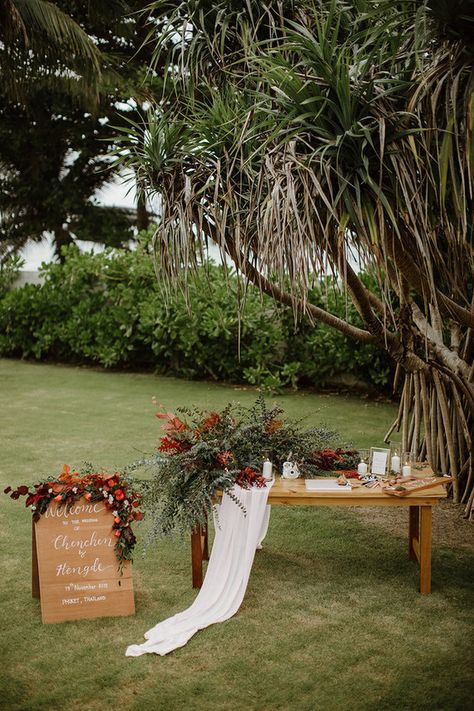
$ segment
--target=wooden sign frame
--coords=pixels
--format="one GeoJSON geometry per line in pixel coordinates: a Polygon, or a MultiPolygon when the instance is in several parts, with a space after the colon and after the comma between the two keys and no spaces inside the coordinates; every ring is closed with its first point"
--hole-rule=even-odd
{"type": "Polygon", "coordinates": [[[116,540],[113,534],[113,515],[103,502],[88,502],[82,498],[68,508],[52,502],[38,522],[33,522],[32,535],[32,597],[40,598],[43,624],[56,623],[68,620],[91,619],[99,617],[132,615],[135,611],[131,561],[126,561],[119,571],[119,563],[114,550],[116,540]]]}

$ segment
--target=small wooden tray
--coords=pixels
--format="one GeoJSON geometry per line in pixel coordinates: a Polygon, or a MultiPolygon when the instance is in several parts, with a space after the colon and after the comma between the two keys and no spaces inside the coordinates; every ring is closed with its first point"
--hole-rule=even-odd
{"type": "Polygon", "coordinates": [[[454,480],[453,478],[448,476],[432,476],[421,479],[418,479],[407,482],[401,485],[405,487],[403,490],[398,490],[394,487],[384,487],[383,491],[387,494],[402,497],[406,496],[412,493],[417,493],[421,491],[447,484],[454,480]]]}

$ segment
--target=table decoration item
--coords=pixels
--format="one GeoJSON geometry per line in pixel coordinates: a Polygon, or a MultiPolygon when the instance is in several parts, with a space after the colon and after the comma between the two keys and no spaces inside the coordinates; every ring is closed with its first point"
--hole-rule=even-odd
{"type": "Polygon", "coordinates": [[[401,461],[398,448],[394,448],[393,451],[390,464],[390,469],[392,473],[397,474],[400,472],[401,461]]]}
{"type": "Polygon", "coordinates": [[[388,467],[389,463],[390,449],[386,448],[376,448],[372,447],[370,450],[370,465],[369,469],[370,473],[379,476],[384,476],[387,472],[388,467]]]}
{"type": "Polygon", "coordinates": [[[412,472],[412,465],[415,459],[413,452],[409,452],[405,451],[402,455],[402,460],[403,464],[402,469],[402,476],[410,476],[412,472]]]}
{"type": "Polygon", "coordinates": [[[357,471],[359,476],[363,477],[367,475],[368,469],[367,461],[369,453],[368,449],[359,449],[359,453],[360,461],[357,467],[357,471]]]}
{"type": "Polygon", "coordinates": [[[273,466],[271,461],[267,458],[264,460],[262,474],[265,480],[268,481],[272,480],[273,476],[273,466]]]}
{"type": "Polygon", "coordinates": [[[352,488],[349,482],[341,486],[336,479],[305,479],[305,488],[307,491],[326,492],[331,492],[335,493],[340,492],[346,492],[352,489],[352,488]]]}
{"type": "Polygon", "coordinates": [[[295,479],[300,476],[300,472],[297,464],[295,461],[291,461],[292,453],[290,452],[288,456],[288,460],[283,463],[282,476],[285,479],[295,479]]]}
{"type": "Polygon", "coordinates": [[[383,489],[386,494],[402,497],[407,496],[410,494],[416,494],[422,491],[446,485],[453,481],[453,478],[446,475],[442,476],[431,476],[420,478],[402,478],[396,483],[389,484],[384,486],[383,489]]]}

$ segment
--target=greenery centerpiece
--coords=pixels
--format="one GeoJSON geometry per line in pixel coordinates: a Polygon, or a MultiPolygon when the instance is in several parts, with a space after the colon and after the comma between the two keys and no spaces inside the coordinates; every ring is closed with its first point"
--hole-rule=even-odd
{"type": "MultiPolygon", "coordinates": [[[[236,483],[245,488],[265,485],[261,472],[265,456],[272,460],[275,471],[280,472],[284,461],[290,457],[297,462],[303,475],[313,476],[321,473],[321,451],[328,452],[328,445],[337,438],[337,433],[323,426],[304,428],[302,421],[289,421],[283,417],[281,408],[275,404],[268,408],[262,395],[250,408],[229,404],[220,412],[207,412],[200,409],[178,408],[176,413],[158,413],[157,417],[163,421],[164,434],[161,438],[156,456],[133,464],[131,469],[146,466],[152,471],[152,478],[143,483],[144,505],[149,512],[151,521],[150,540],[154,540],[158,535],[175,532],[186,533],[205,522],[217,490],[225,491],[233,498],[232,489],[236,483]]],[[[345,468],[354,467],[355,452],[339,449],[336,452],[345,452],[345,468]]]]}

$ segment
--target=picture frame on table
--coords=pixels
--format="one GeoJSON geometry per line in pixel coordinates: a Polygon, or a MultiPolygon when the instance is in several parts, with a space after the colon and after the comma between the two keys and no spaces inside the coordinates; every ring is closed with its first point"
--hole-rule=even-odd
{"type": "Polygon", "coordinates": [[[380,448],[370,447],[369,464],[369,473],[378,476],[385,476],[389,472],[391,451],[390,448],[380,448]]]}

